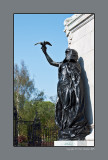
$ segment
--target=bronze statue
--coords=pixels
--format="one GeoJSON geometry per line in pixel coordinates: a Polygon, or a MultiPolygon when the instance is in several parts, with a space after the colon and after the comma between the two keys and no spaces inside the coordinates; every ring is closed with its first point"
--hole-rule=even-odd
{"type": "Polygon", "coordinates": [[[86,135],[90,134],[90,129],[89,129],[87,120],[85,116],[84,109],[85,108],[84,97],[83,83],[81,77],[81,68],[79,63],[78,62],[78,53],[73,49],[67,48],[65,52],[65,59],[61,62],[54,62],[47,53],[47,51],[46,44],[43,42],[41,42],[42,47],[41,48],[46,57],[46,58],[51,65],[58,67],[58,79],[59,79],[57,87],[57,99],[55,115],[55,121],[59,128],[59,140],[84,140],[86,136],[86,135]]]}

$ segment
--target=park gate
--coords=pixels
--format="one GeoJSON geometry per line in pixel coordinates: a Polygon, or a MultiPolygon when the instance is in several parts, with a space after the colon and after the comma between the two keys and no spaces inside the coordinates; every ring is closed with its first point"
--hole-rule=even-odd
{"type": "Polygon", "coordinates": [[[21,116],[20,118],[17,112],[16,107],[14,107],[13,114],[13,145],[16,146],[32,146],[30,147],[37,146],[54,146],[54,140],[55,142],[58,138],[58,129],[57,127],[51,128],[46,127],[41,125],[39,118],[36,111],[36,115],[34,121],[28,121],[22,120],[21,116]],[[23,127],[24,133],[21,132],[22,130],[23,127]]]}

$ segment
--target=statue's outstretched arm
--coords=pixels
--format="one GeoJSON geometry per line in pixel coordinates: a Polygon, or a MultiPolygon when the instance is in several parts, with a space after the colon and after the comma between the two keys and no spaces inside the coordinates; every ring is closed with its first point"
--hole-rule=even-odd
{"type": "Polygon", "coordinates": [[[54,66],[59,67],[60,63],[61,62],[54,62],[51,58],[47,53],[46,48],[47,50],[46,46],[45,46],[41,48],[46,57],[46,58],[50,64],[54,66]]]}

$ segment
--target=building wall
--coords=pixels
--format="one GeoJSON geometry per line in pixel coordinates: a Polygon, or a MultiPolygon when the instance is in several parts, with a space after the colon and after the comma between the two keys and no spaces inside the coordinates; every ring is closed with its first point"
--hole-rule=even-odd
{"type": "MultiPolygon", "coordinates": [[[[86,116],[90,125],[94,126],[94,14],[74,14],[72,17],[68,18],[64,21],[65,28],[64,32],[66,32],[66,35],[68,39],[68,47],[74,49],[78,52],[79,58],[79,62],[82,68],[82,76],[84,83],[85,98],[86,104],[86,116]]],[[[92,132],[92,133],[89,137],[89,139],[94,139],[94,132],[92,132]]]]}

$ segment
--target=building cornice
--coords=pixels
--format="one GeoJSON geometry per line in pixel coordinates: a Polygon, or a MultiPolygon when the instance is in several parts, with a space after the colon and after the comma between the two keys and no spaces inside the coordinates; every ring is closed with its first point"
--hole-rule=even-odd
{"type": "Polygon", "coordinates": [[[65,19],[64,23],[65,27],[64,33],[65,32],[66,32],[66,36],[68,37],[71,31],[71,33],[72,33],[79,29],[80,28],[93,19],[94,19],[94,14],[74,14],[72,17],[65,19]]]}

